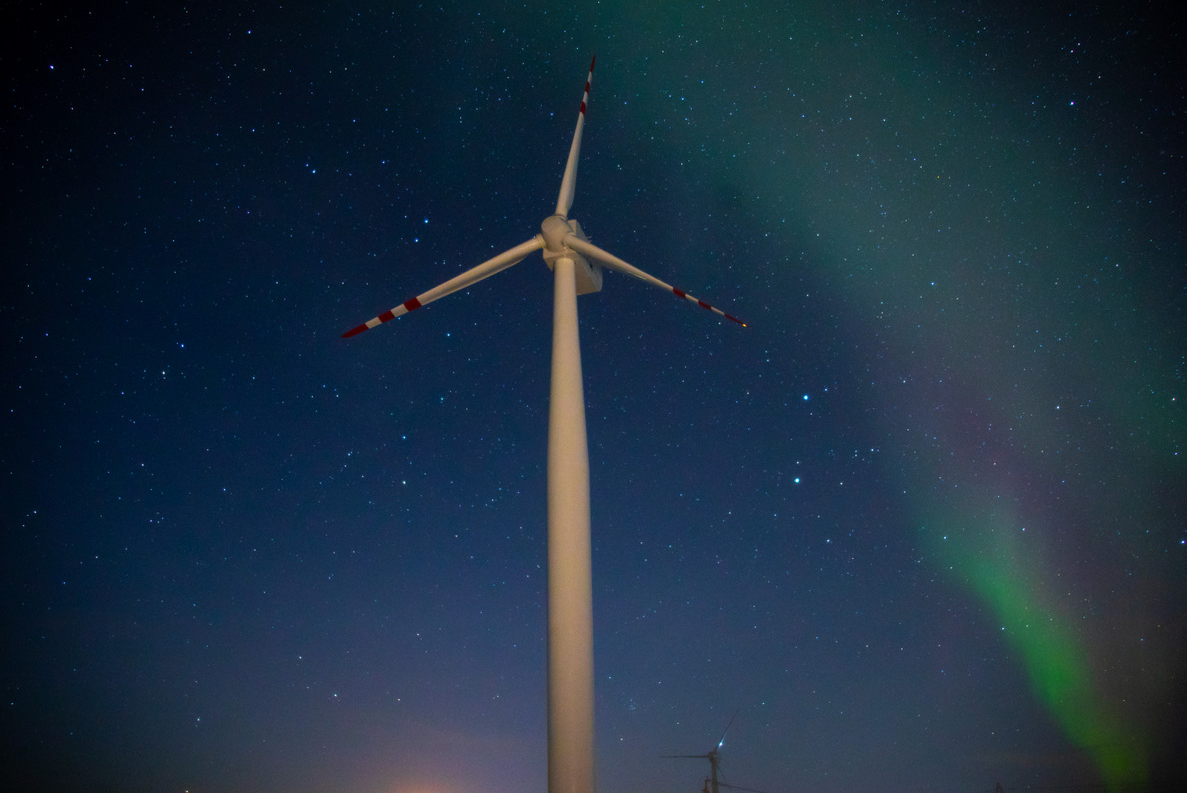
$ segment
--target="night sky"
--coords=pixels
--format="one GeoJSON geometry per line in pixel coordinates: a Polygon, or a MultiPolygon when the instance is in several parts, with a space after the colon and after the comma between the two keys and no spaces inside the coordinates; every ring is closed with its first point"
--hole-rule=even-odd
{"type": "Polygon", "coordinates": [[[599,793],[697,793],[709,762],[660,756],[707,753],[733,717],[721,754],[725,782],[770,793],[1060,791],[1174,790],[1187,778],[1187,86],[1182,29],[1154,3],[881,2],[309,4],[279,4],[4,7],[0,168],[3,208],[2,715],[1,774],[26,791],[468,793],[546,790],[545,478],[553,281],[538,252],[508,271],[352,340],[342,332],[534,235],[554,207],[590,57],[597,54],[573,212],[595,244],[748,322],[746,329],[610,271],[602,292],[579,299],[591,466],[599,793]]]}

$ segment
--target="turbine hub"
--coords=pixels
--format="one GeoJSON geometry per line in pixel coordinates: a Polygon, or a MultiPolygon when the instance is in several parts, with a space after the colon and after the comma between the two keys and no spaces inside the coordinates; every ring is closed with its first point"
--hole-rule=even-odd
{"type": "Polygon", "coordinates": [[[589,242],[577,221],[568,219],[561,214],[555,214],[542,221],[540,238],[544,241],[543,257],[551,270],[554,266],[554,262],[562,257],[572,260],[576,267],[576,286],[578,295],[600,291],[602,287],[602,269],[599,264],[590,262],[580,254],[568,247],[565,243],[567,236],[572,235],[583,241],[589,242]]]}
{"type": "Polygon", "coordinates": [[[568,219],[559,214],[554,214],[543,221],[541,227],[545,248],[548,253],[559,254],[569,252],[564,242],[565,236],[574,232],[574,227],[568,219]]]}

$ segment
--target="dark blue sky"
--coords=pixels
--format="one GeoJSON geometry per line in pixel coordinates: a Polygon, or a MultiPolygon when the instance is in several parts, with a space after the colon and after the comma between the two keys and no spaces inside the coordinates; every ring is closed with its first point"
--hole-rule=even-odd
{"type": "Polygon", "coordinates": [[[545,481],[552,280],[540,257],[353,340],[341,332],[532,236],[554,206],[590,55],[598,54],[572,215],[597,245],[748,322],[744,329],[618,274],[579,302],[592,475],[599,790],[603,793],[694,793],[709,763],[659,757],[707,752],[736,712],[722,755],[725,781],[768,792],[925,791],[1167,789],[1184,779],[1185,515],[1184,459],[1185,160],[1182,34],[1153,5],[903,2],[651,4],[266,5],[4,11],[2,154],[5,238],[3,467],[4,763],[23,790],[459,792],[545,789],[545,481]]]}

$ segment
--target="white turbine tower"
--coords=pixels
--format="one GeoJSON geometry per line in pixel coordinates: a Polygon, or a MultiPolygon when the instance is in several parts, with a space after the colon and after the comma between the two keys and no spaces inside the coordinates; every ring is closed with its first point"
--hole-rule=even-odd
{"type": "Polygon", "coordinates": [[[514,265],[535,250],[543,249],[543,258],[554,273],[554,315],[547,476],[548,528],[548,793],[594,793],[594,722],[589,467],[579,342],[576,296],[601,290],[603,266],[630,275],[686,299],[739,324],[745,323],[638,269],[590,243],[576,221],[568,218],[574,195],[578,157],[595,58],[591,65],[554,214],[542,221],[540,234],[342,334],[351,337],[466,287],[514,265]]]}

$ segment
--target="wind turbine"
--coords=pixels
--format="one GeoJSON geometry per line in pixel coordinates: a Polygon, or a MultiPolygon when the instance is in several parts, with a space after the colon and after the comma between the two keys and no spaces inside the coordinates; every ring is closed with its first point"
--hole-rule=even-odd
{"type": "Polygon", "coordinates": [[[648,274],[590,243],[577,221],[567,217],[574,198],[577,164],[596,55],[591,64],[554,213],[542,221],[540,234],[342,334],[350,338],[511,267],[538,249],[554,275],[554,313],[547,472],[548,576],[548,793],[594,793],[594,720],[589,465],[578,329],[576,297],[602,289],[602,265],[647,282],[744,326],[740,320],[648,274]]]}
{"type": "Polygon", "coordinates": [[[715,747],[705,754],[695,755],[664,755],[663,758],[674,758],[709,759],[711,767],[711,776],[706,778],[702,793],[719,793],[719,788],[724,787],[734,791],[740,791],[744,793],[767,793],[763,791],[734,785],[721,781],[719,750],[723,747],[726,734],[736,718],[736,713],[732,716],[715,747]]]}
{"type": "Polygon", "coordinates": [[[667,755],[661,757],[672,759],[709,759],[711,767],[711,785],[706,793],[719,793],[719,751],[724,744],[725,736],[736,717],[736,713],[728,723],[715,747],[706,754],[696,755],[667,755]]]}

